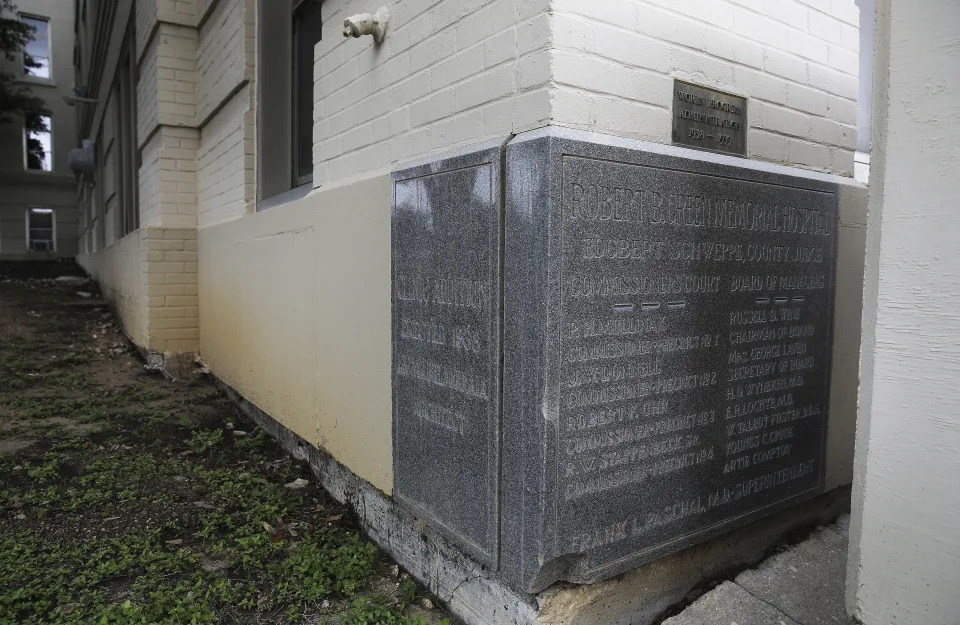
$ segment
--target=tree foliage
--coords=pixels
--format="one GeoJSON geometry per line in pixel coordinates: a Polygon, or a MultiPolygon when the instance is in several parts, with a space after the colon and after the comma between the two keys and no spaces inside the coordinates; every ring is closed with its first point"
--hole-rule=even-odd
{"type": "Polygon", "coordinates": [[[42,98],[34,95],[30,89],[20,81],[21,68],[17,65],[22,57],[25,66],[32,67],[40,66],[24,50],[26,44],[34,38],[34,29],[20,20],[17,15],[15,6],[11,0],[0,0],[0,53],[5,61],[0,69],[0,122],[10,123],[17,117],[24,117],[29,130],[42,131],[47,129],[44,118],[50,114],[42,98]]]}

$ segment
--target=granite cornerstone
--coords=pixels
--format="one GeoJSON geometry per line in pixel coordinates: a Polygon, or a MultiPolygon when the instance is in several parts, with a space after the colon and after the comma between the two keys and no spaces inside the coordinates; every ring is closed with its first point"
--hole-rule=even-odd
{"type": "Polygon", "coordinates": [[[610,577],[823,492],[837,229],[837,187],[828,177],[724,156],[705,158],[690,150],[550,128],[396,171],[393,184],[393,384],[395,495],[417,513],[521,591],[536,592],[559,580],[587,583],[610,577]]]}

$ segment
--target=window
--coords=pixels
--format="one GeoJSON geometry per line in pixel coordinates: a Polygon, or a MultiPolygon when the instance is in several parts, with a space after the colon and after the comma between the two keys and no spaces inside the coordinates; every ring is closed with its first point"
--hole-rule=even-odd
{"type": "Polygon", "coordinates": [[[258,184],[260,199],[266,199],[312,181],[313,168],[313,49],[321,37],[321,0],[259,0],[259,38],[270,45],[260,45],[258,127],[258,184]]]}
{"type": "Polygon", "coordinates": [[[135,22],[131,18],[127,37],[118,67],[112,96],[117,99],[116,113],[117,141],[118,157],[116,161],[118,169],[116,175],[118,198],[121,203],[119,230],[123,236],[139,228],[138,191],[137,173],[140,165],[140,153],[137,146],[136,95],[136,67],[135,50],[133,45],[135,22]]]}
{"type": "Polygon", "coordinates": [[[32,251],[47,252],[55,251],[55,218],[53,210],[49,208],[31,208],[28,212],[27,235],[28,250],[32,251]]]}
{"type": "Polygon", "coordinates": [[[52,171],[52,121],[50,117],[36,114],[25,114],[24,137],[25,166],[28,170],[43,171],[52,171]]]}
{"type": "Polygon", "coordinates": [[[24,50],[24,75],[47,79],[51,78],[50,61],[50,53],[49,22],[46,18],[33,17],[23,15],[20,20],[25,24],[33,28],[33,40],[29,41],[24,50]]]}

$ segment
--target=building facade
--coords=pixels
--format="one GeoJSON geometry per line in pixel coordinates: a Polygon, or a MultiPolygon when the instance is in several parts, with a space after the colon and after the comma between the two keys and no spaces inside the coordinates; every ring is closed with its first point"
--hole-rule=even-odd
{"type": "Polygon", "coordinates": [[[0,187],[3,191],[0,201],[0,260],[51,259],[76,256],[77,246],[75,177],[68,167],[68,152],[77,146],[76,113],[63,96],[73,96],[73,42],[74,8],[72,4],[50,0],[34,0],[18,4],[16,17],[35,28],[35,39],[28,44],[26,52],[35,60],[32,66],[20,56],[3,69],[12,73],[37,96],[43,99],[50,112],[49,116],[14,117],[10,123],[0,124],[0,187]]]}
{"type": "MultiPolygon", "coordinates": [[[[171,364],[197,352],[214,376],[368,488],[374,501],[389,503],[394,481],[391,409],[391,172],[407,163],[485,141],[500,141],[550,126],[597,133],[596,138],[670,144],[675,79],[747,98],[746,158],[830,176],[840,189],[837,280],[826,482],[832,492],[850,485],[856,416],[867,189],[854,179],[859,67],[859,14],[853,0],[721,0],[714,2],[531,0],[219,0],[78,0],[76,84],[96,100],[80,114],[79,137],[93,142],[96,171],[79,189],[79,263],[98,279],[133,342],[171,364]],[[385,41],[343,37],[343,22],[353,14],[376,11],[383,4],[390,13],[385,41]]],[[[424,559],[418,572],[428,582],[439,561],[424,559]]],[[[462,614],[483,608],[465,598],[455,609],[462,614]]],[[[460,586],[437,574],[435,592],[460,586]]],[[[485,622],[519,622],[516,618],[490,614],[485,622]]]]}

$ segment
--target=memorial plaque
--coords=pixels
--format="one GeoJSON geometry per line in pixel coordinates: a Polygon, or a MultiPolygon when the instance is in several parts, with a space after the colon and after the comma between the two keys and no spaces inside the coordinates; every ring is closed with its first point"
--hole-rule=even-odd
{"type": "Polygon", "coordinates": [[[395,496],[483,562],[495,566],[498,554],[498,483],[500,327],[501,153],[499,143],[445,159],[394,172],[392,184],[392,360],[395,496]]]}
{"type": "Polygon", "coordinates": [[[547,128],[520,136],[507,146],[505,191],[503,432],[501,502],[501,568],[507,578],[527,591],[537,591],[559,579],[585,583],[614,575],[820,493],[824,480],[837,224],[837,186],[826,176],[720,156],[692,159],[688,150],[612,139],[600,145],[598,136],[547,128]]]}
{"type": "Polygon", "coordinates": [[[672,143],[704,150],[741,155],[746,155],[747,103],[745,98],[675,79],[673,95],[673,114],[672,143]]]}

